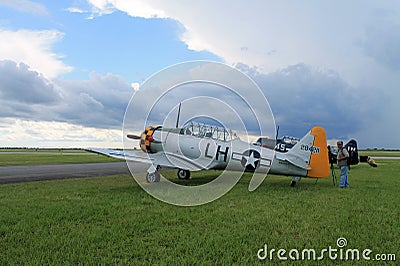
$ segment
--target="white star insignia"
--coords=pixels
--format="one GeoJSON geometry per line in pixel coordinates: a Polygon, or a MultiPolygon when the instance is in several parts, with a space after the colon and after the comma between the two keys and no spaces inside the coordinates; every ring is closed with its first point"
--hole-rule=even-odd
{"type": "Polygon", "coordinates": [[[259,162],[259,159],[254,157],[254,152],[250,152],[250,154],[246,159],[246,168],[249,164],[250,165],[254,168],[256,168],[255,162],[256,163],[258,160],[259,162]]]}

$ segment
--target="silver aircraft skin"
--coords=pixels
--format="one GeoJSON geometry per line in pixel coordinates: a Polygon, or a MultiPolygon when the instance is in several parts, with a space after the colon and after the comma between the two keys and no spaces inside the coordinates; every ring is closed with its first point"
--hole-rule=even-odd
{"type": "Polygon", "coordinates": [[[87,149],[90,151],[125,160],[151,163],[146,178],[147,182],[160,182],[159,168],[164,167],[178,168],[178,179],[190,179],[190,171],[196,171],[213,169],[245,172],[253,172],[280,175],[291,176],[298,180],[302,177],[317,178],[326,178],[330,172],[325,130],[321,127],[317,126],[313,128],[287,152],[280,152],[270,148],[243,141],[233,132],[222,127],[196,123],[189,123],[181,128],[165,128],[161,126],[148,126],[140,136],[128,135],[127,138],[140,139],[140,147],[148,156],[148,159],[133,152],[101,149],[87,149]]]}

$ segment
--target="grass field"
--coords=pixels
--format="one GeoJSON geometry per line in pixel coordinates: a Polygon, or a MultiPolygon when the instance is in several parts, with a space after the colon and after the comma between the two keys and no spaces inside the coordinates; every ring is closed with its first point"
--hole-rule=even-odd
{"type": "Polygon", "coordinates": [[[0,149],[0,166],[17,165],[49,164],[72,163],[83,163],[102,162],[106,162],[119,161],[119,160],[100,155],[82,150],[42,149],[37,150],[35,149],[17,149],[13,150],[9,149],[0,149]]]}
{"type": "MultiPolygon", "coordinates": [[[[397,263],[400,258],[400,185],[400,160],[378,161],[379,168],[372,168],[365,164],[352,167],[349,178],[351,189],[341,189],[333,187],[331,178],[317,181],[304,178],[296,188],[289,188],[290,178],[277,176],[268,176],[262,185],[254,192],[248,192],[249,175],[245,175],[231,191],[221,198],[206,205],[194,207],[178,207],[163,203],[146,194],[129,175],[0,185],[0,264],[55,264],[103,264],[222,265],[244,265],[263,264],[271,261],[259,261],[256,252],[267,244],[269,249],[314,249],[318,251],[328,247],[337,248],[336,241],[339,237],[346,237],[348,244],[346,248],[372,249],[371,257],[378,253],[396,254],[397,263]]],[[[377,261],[330,261],[326,255],[322,262],[306,261],[296,261],[296,265],[337,264],[375,265],[377,261]]],[[[214,170],[192,174],[202,181],[216,177],[214,170]]],[[[167,175],[175,176],[176,172],[166,172],[167,175]]],[[[275,254],[273,263],[280,263],[275,254]]],[[[392,261],[385,264],[397,264],[392,261]]]]}

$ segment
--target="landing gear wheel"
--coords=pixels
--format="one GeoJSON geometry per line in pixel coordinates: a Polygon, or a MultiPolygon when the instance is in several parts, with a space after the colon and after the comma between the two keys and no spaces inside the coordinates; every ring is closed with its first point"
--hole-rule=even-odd
{"type": "Polygon", "coordinates": [[[179,169],[177,175],[179,179],[189,179],[190,177],[190,171],[188,170],[179,169]]]}
{"type": "Polygon", "coordinates": [[[149,183],[160,182],[160,174],[157,172],[153,172],[155,173],[147,173],[146,177],[146,181],[149,183]]]}
{"type": "Polygon", "coordinates": [[[296,185],[296,181],[292,180],[294,181],[291,181],[290,186],[291,187],[295,187],[296,185]]]}

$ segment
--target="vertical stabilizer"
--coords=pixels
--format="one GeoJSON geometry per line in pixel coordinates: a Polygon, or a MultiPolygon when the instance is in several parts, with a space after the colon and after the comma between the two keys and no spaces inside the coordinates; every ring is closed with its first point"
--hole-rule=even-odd
{"type": "Polygon", "coordinates": [[[330,171],[327,146],[326,135],[325,131],[322,127],[316,126],[309,131],[295,146],[286,153],[283,157],[292,164],[298,167],[307,171],[306,177],[320,178],[329,177],[330,171]]]}
{"type": "Polygon", "coordinates": [[[325,130],[321,127],[315,126],[311,131],[311,135],[314,135],[313,147],[315,147],[311,152],[310,164],[311,170],[308,171],[307,176],[317,178],[323,178],[329,176],[330,172],[328,153],[327,146],[326,135],[325,130]]]}

